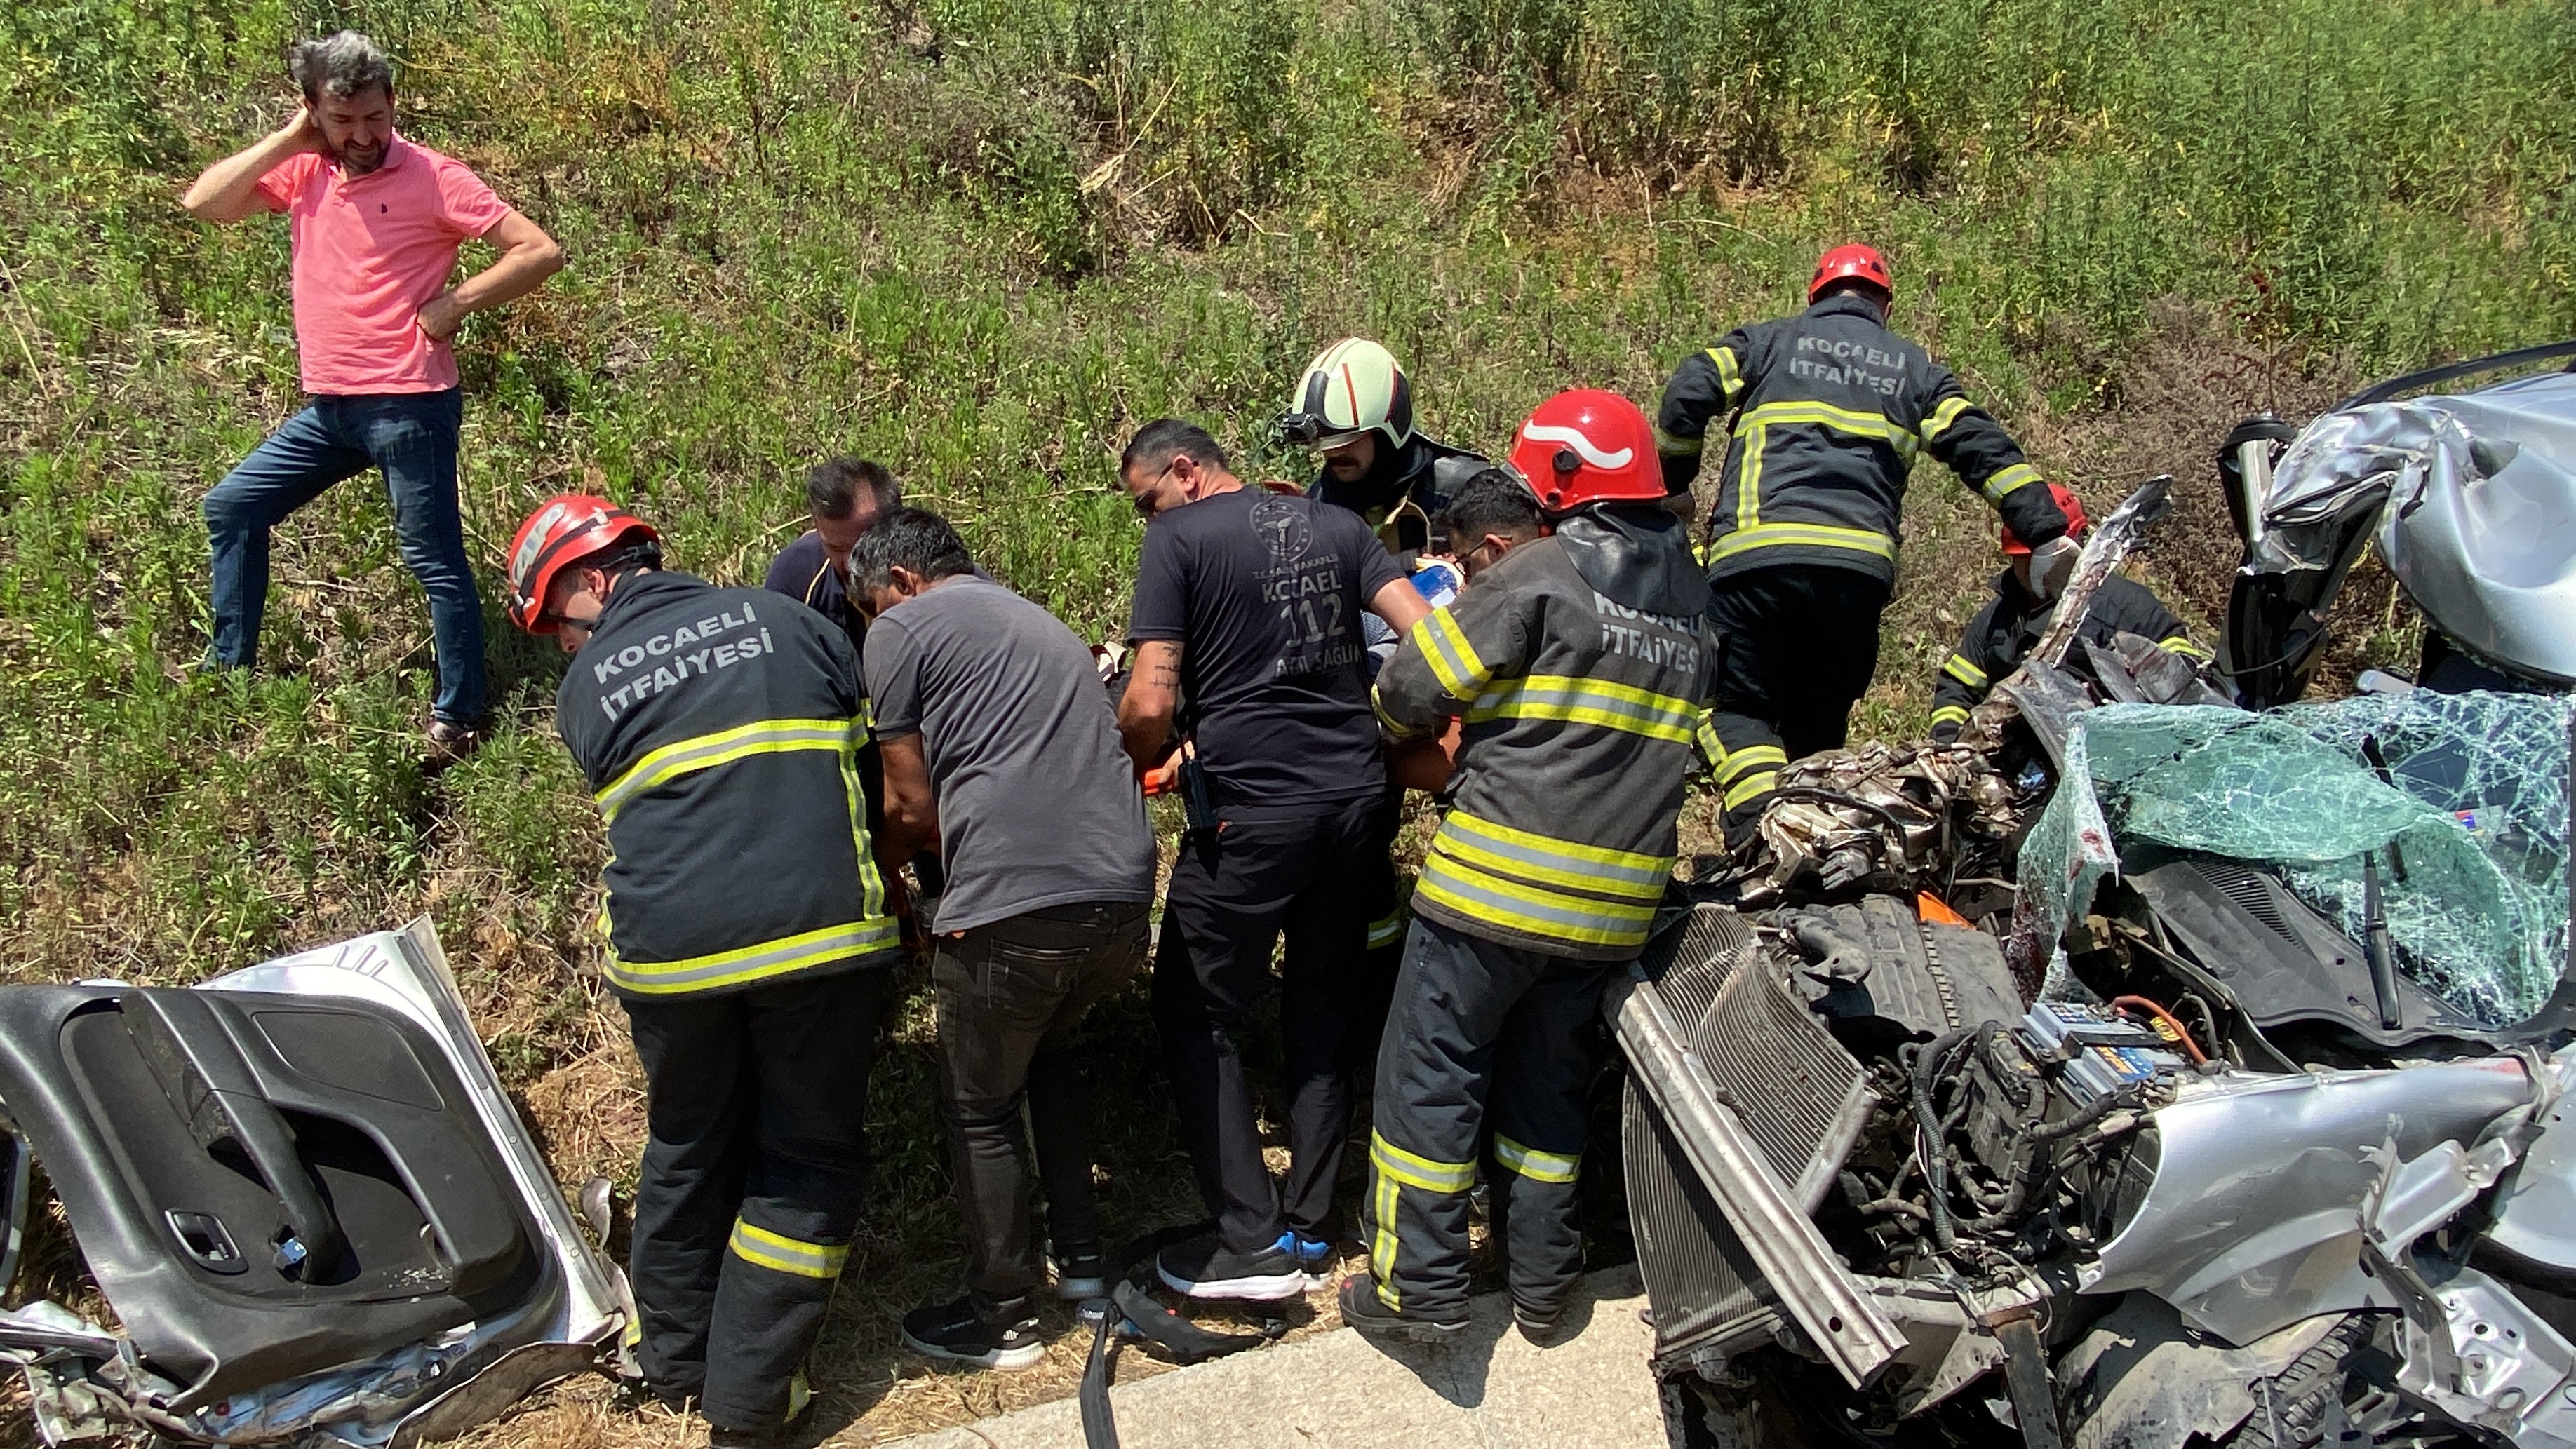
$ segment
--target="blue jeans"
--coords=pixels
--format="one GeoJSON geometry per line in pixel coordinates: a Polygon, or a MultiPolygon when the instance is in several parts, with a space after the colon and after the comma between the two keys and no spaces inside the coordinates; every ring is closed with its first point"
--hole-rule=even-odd
{"type": "Polygon", "coordinates": [[[320,397],[281,426],[207,495],[202,506],[213,550],[213,663],[248,668],[254,661],[269,582],[271,528],[331,486],[374,465],[384,473],[401,556],[428,595],[438,679],[433,715],[462,725],[481,721],[486,707],[485,646],[481,605],[462,535],[457,486],[457,454],[462,407],[459,389],[431,393],[320,397]]]}

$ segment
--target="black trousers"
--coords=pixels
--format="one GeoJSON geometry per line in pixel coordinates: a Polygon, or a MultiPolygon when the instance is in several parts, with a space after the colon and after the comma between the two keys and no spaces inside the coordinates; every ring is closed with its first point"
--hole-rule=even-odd
{"type": "Polygon", "coordinates": [[[1402,789],[1391,789],[1377,829],[1366,848],[1368,879],[1361,906],[1367,918],[1365,945],[1360,967],[1353,984],[1352,1011],[1340,1054],[1345,1073],[1351,1081],[1370,1081],[1403,955],[1409,913],[1404,883],[1393,858],[1393,843],[1402,819],[1402,789]]]}
{"type": "Polygon", "coordinates": [[[1380,1299],[1400,1311],[1442,1317],[1464,1312],[1467,1299],[1469,1200],[1481,1159],[1514,1300],[1542,1312],[1559,1306],[1583,1270],[1575,1191],[1587,1129],[1587,1090],[1603,1049],[1598,1003],[1612,964],[1571,960],[1489,942],[1417,917],[1412,924],[1375,1085],[1370,1184],[1362,1214],[1380,1299]]]}
{"type": "Polygon", "coordinates": [[[1888,586],[1865,573],[1827,566],[1787,565],[1714,579],[1708,613],[1719,637],[1719,662],[1711,724],[1726,754],[1714,773],[1730,830],[1758,816],[1774,784],[1779,765],[1846,744],[1849,712],[1871,682],[1879,647],[1879,618],[1889,598],[1888,586]]]}
{"type": "Polygon", "coordinates": [[[1129,980],[1144,957],[1149,907],[1144,901],[1051,906],[936,939],[932,968],[945,1120],[950,1135],[957,1196],[966,1221],[972,1262],[970,1290],[988,1302],[1021,1298],[1043,1282],[1021,1123],[1024,1106],[1050,1231],[1059,1251],[1099,1248],[1102,1231],[1092,1189],[1091,1093],[1069,1048],[1075,1026],[1091,1005],[1129,980]]]}
{"type": "Polygon", "coordinates": [[[865,967],[817,977],[806,973],[722,996],[625,1002],[647,1083],[649,1128],[636,1204],[629,1274],[642,1316],[641,1365],[657,1388],[697,1395],[709,1423],[752,1432],[782,1423],[789,1415],[790,1385],[812,1350],[854,1231],[866,1177],[865,1104],[886,971],[865,967]]]}
{"type": "Polygon", "coordinates": [[[1235,819],[1185,835],[1169,884],[1153,983],[1153,1008],[1174,1087],[1178,1116],[1208,1212],[1217,1218],[1226,1247],[1246,1254],[1268,1247],[1288,1228],[1316,1237],[1329,1235],[1334,1181],[1348,1128],[1349,1096],[1338,1058],[1366,942],[1371,845],[1382,838],[1383,796],[1273,818],[1235,819]],[[1284,1197],[1265,1166],[1254,1106],[1234,1037],[1236,1025],[1271,990],[1271,953],[1285,933],[1280,1013],[1287,1078],[1291,1162],[1284,1197]]]}

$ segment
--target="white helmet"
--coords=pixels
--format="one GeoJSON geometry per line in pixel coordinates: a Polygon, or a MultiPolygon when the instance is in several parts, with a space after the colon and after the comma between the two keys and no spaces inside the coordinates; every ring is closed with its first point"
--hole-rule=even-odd
{"type": "Polygon", "coordinates": [[[1373,429],[1395,446],[1401,448],[1413,435],[1409,383],[1389,352],[1375,341],[1349,337],[1327,348],[1310,363],[1286,412],[1278,421],[1279,434],[1287,442],[1329,448],[1340,446],[1373,429]]]}

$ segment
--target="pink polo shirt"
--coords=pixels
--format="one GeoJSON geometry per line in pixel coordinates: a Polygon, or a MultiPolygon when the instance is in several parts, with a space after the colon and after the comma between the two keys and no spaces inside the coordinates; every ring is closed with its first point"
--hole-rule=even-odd
{"type": "Polygon", "coordinates": [[[337,163],[322,155],[300,152],[262,177],[256,190],[269,209],[290,215],[293,301],[304,391],[317,395],[425,393],[456,387],[458,372],[450,344],[431,340],[417,329],[418,310],[445,289],[463,241],[490,232],[511,210],[467,166],[397,135],[389,138],[384,163],[366,176],[345,177],[337,163]]]}

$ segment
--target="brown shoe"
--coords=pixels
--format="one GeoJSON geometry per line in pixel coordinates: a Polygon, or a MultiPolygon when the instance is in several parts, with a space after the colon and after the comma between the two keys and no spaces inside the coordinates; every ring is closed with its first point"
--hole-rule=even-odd
{"type": "Polygon", "coordinates": [[[472,753],[483,742],[484,732],[478,728],[433,717],[425,733],[428,762],[435,769],[456,763],[472,753]]]}

